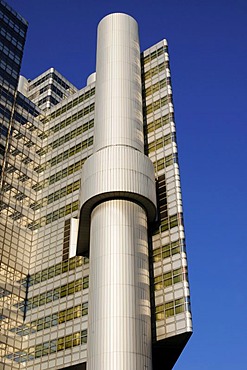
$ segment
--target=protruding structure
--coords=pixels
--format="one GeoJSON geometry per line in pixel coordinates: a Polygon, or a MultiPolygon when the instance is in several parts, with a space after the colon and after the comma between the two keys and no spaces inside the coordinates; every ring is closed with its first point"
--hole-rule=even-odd
{"type": "Polygon", "coordinates": [[[144,152],[141,81],[140,53],[137,21],[126,14],[111,14],[101,21],[98,28],[97,65],[95,116],[94,154],[87,160],[83,168],[80,231],[78,252],[86,253],[90,238],[90,279],[88,333],[88,370],[120,370],[133,369],[140,370],[152,368],[151,314],[150,309],[147,223],[155,218],[156,201],[155,184],[153,164],[144,152]]]}
{"type": "Polygon", "coordinates": [[[28,81],[25,77],[20,75],[19,78],[18,84],[18,88],[17,88],[19,92],[26,96],[28,92],[28,81]]]}
{"type": "Polygon", "coordinates": [[[91,85],[90,84],[95,82],[96,80],[96,72],[92,73],[88,76],[87,81],[87,85],[91,85]]]}

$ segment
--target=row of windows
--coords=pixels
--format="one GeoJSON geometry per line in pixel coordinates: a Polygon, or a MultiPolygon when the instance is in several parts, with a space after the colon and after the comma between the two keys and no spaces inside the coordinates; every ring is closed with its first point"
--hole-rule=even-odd
{"type": "MultiPolygon", "coordinates": [[[[84,94],[78,97],[72,101],[65,105],[46,117],[43,121],[42,119],[43,124],[48,122],[56,117],[57,117],[74,107],[83,102],[91,97],[95,94],[95,87],[84,94]]],[[[85,108],[85,109],[89,108],[90,113],[93,110],[94,110],[94,104],[92,104],[88,106],[90,107],[85,108]],[[93,109],[92,108],[93,105],[93,109]]],[[[84,116],[86,114],[85,112],[84,116]]]]}
{"type": "Polygon", "coordinates": [[[28,113],[35,117],[39,116],[40,115],[40,111],[35,104],[28,99],[26,98],[22,95],[18,95],[17,98],[18,107],[20,106],[22,108],[28,113]]]}
{"type": "Polygon", "coordinates": [[[154,162],[154,166],[156,171],[159,171],[175,163],[178,163],[178,158],[177,153],[172,153],[174,154],[171,154],[154,162]]]}
{"type": "Polygon", "coordinates": [[[77,181],[64,187],[53,193],[48,195],[48,196],[43,198],[39,201],[31,204],[30,207],[35,211],[39,209],[41,209],[40,208],[60,199],[65,196],[68,195],[77,190],[80,188],[80,180],[77,181]]]}
{"type": "Polygon", "coordinates": [[[159,56],[163,54],[165,52],[167,52],[168,48],[167,46],[162,46],[162,47],[154,51],[148,55],[143,58],[144,65],[145,64],[147,63],[150,62],[155,59],[159,56]]]}
{"type": "Polygon", "coordinates": [[[0,115],[3,115],[4,118],[10,120],[11,116],[10,107],[8,107],[2,104],[2,102],[0,102],[0,115]]]}
{"type": "Polygon", "coordinates": [[[16,47],[21,51],[22,51],[23,47],[23,46],[22,42],[21,42],[10,33],[3,27],[1,27],[0,32],[2,35],[16,47]]]}
{"type": "Polygon", "coordinates": [[[159,91],[163,88],[166,87],[167,84],[170,84],[170,79],[166,78],[168,79],[164,79],[160,81],[159,81],[156,83],[145,89],[145,97],[147,97],[153,94],[158,91],[159,91]]]}
{"type": "Polygon", "coordinates": [[[159,211],[160,221],[167,218],[168,216],[167,200],[166,183],[166,179],[164,174],[158,177],[157,188],[157,196],[159,207],[159,211]]]}
{"type": "Polygon", "coordinates": [[[162,305],[156,306],[155,312],[156,314],[156,320],[164,320],[164,319],[175,315],[186,311],[190,311],[190,306],[189,297],[185,297],[168,302],[162,305]]]}
{"type": "MultiPolygon", "coordinates": [[[[15,179],[16,177],[19,181],[24,182],[28,180],[30,180],[30,178],[25,174],[14,166],[13,166],[10,164],[8,162],[5,168],[5,172],[8,173],[14,173],[15,175],[15,179]]],[[[11,185],[9,185],[10,187],[11,189],[11,185]]]]}
{"type": "MultiPolygon", "coordinates": [[[[2,191],[5,192],[9,191],[14,188],[13,187],[13,186],[7,183],[8,182],[3,182],[2,191]]],[[[3,206],[3,207],[0,208],[0,210],[5,208],[7,208],[3,206]]],[[[1,201],[0,200],[1,204],[5,204],[5,203],[1,201]]]]}
{"type": "Polygon", "coordinates": [[[0,157],[3,157],[5,153],[5,146],[1,144],[0,145],[0,157]]]}
{"type": "Polygon", "coordinates": [[[2,85],[0,93],[1,99],[1,101],[4,101],[12,103],[14,102],[14,90],[12,89],[7,89],[3,86],[2,85]]]}
{"type": "Polygon", "coordinates": [[[52,104],[53,105],[55,105],[59,103],[59,101],[52,96],[50,95],[48,96],[47,96],[43,98],[37,102],[37,105],[40,106],[45,103],[48,102],[52,104]]]}
{"type": "Polygon", "coordinates": [[[7,63],[6,59],[8,58],[2,58],[2,55],[1,58],[0,65],[1,69],[5,72],[1,74],[5,80],[11,84],[14,85],[15,85],[17,79],[18,80],[19,67],[16,67],[16,64],[12,63],[12,64],[8,61],[7,63]],[[6,73],[9,75],[7,76],[6,74],[6,77],[4,73],[6,73]]]}
{"type": "Polygon", "coordinates": [[[0,64],[0,85],[6,85],[6,84],[11,88],[16,88],[17,84],[17,78],[15,78],[11,76],[11,72],[8,72],[8,74],[5,73],[5,66],[3,69],[0,64]]]}
{"type": "Polygon", "coordinates": [[[183,252],[185,252],[185,244],[184,240],[178,240],[164,245],[154,250],[153,251],[153,261],[156,262],[163,260],[165,258],[170,257],[176,254],[183,252]]]}
{"type": "MultiPolygon", "coordinates": [[[[27,165],[28,163],[29,165],[29,169],[33,168],[33,166],[37,165],[37,162],[34,162],[29,156],[25,155],[22,151],[11,145],[9,151],[9,152],[12,156],[16,157],[16,159],[15,163],[17,164],[17,161],[21,162],[27,165]],[[32,163],[32,166],[29,164],[32,163]]],[[[19,166],[21,166],[20,164],[19,162],[19,166]]]]}
{"type": "Polygon", "coordinates": [[[66,322],[79,318],[88,314],[88,302],[81,304],[68,309],[63,310],[33,321],[25,324],[21,326],[13,328],[9,331],[16,333],[18,335],[23,336],[31,334],[66,322]]]}
{"type": "Polygon", "coordinates": [[[17,200],[20,201],[28,197],[23,193],[20,191],[18,191],[16,195],[12,196],[17,200]]]}
{"type": "Polygon", "coordinates": [[[24,45],[24,40],[20,35],[13,31],[9,25],[1,23],[1,25],[4,27],[1,27],[1,39],[4,38],[4,43],[9,46],[15,48],[15,53],[17,54],[22,58],[23,49],[24,45]]]}
{"type": "Polygon", "coordinates": [[[4,136],[7,137],[8,128],[10,128],[9,122],[10,120],[11,115],[10,113],[12,106],[11,102],[7,101],[6,101],[0,97],[0,98],[2,101],[0,103],[0,121],[1,121],[0,125],[1,131],[2,131],[4,136]]]}
{"type": "Polygon", "coordinates": [[[89,260],[80,256],[75,256],[77,257],[70,258],[70,259],[49,267],[30,276],[21,281],[24,286],[29,285],[27,286],[31,286],[36,284],[47,280],[66,272],[71,271],[89,262],[89,260]]]}
{"type": "Polygon", "coordinates": [[[181,213],[175,215],[169,216],[161,221],[161,232],[163,232],[167,230],[177,226],[179,225],[183,225],[183,217],[181,213]]]}
{"type": "Polygon", "coordinates": [[[30,148],[35,145],[34,142],[26,137],[21,133],[15,129],[13,129],[12,134],[14,138],[18,139],[18,142],[22,144],[28,148],[30,148]]]}
{"type": "MultiPolygon", "coordinates": [[[[23,274],[21,272],[10,266],[5,264],[2,260],[1,262],[0,269],[0,275],[5,281],[14,282],[18,282],[18,284],[20,280],[23,276],[23,274]]],[[[2,233],[5,233],[3,232],[5,231],[1,230],[2,233]]]]}
{"type": "Polygon", "coordinates": [[[172,102],[172,95],[168,95],[158,100],[153,102],[147,106],[146,107],[146,113],[147,115],[154,111],[171,102],[172,102]]]}
{"type": "MultiPolygon", "coordinates": [[[[54,141],[51,145],[52,149],[54,149],[56,148],[77,136],[78,136],[83,133],[94,127],[94,120],[90,120],[90,121],[86,123],[67,134],[54,141]]],[[[80,113],[79,111],[77,115],[77,119],[81,118],[80,113]]],[[[71,124],[73,121],[75,115],[71,117],[71,124]]]]}
{"type": "MultiPolygon", "coordinates": [[[[12,294],[12,292],[10,290],[4,289],[2,286],[0,292],[0,297],[1,301],[5,301],[4,300],[3,298],[9,296],[11,296],[12,294]]],[[[13,294],[14,295],[16,296],[17,295],[13,294]]]]}
{"type": "Polygon", "coordinates": [[[20,21],[21,21],[22,26],[24,22],[24,24],[27,24],[26,20],[12,8],[3,0],[0,0],[0,9],[7,13],[10,18],[12,18],[18,22],[19,25],[20,21]]]}
{"type": "Polygon", "coordinates": [[[148,153],[150,153],[164,147],[165,146],[173,142],[176,142],[176,135],[173,131],[173,133],[171,133],[154,141],[149,143],[148,146],[148,153]]]}
{"type": "Polygon", "coordinates": [[[72,174],[80,170],[82,170],[81,169],[83,165],[86,160],[86,158],[83,159],[58,172],[44,180],[39,183],[35,184],[32,188],[33,190],[38,191],[62,179],[67,177],[72,174]]]}
{"type": "Polygon", "coordinates": [[[71,88],[70,85],[69,85],[62,79],[57,75],[54,73],[52,73],[52,77],[54,80],[55,81],[66,90],[70,89],[71,88]]]}
{"type": "Polygon", "coordinates": [[[28,96],[30,97],[28,97],[30,101],[32,101],[38,97],[39,97],[40,93],[41,90],[37,91],[31,95],[28,96]]]}
{"type": "Polygon", "coordinates": [[[152,68],[146,72],[144,72],[144,79],[147,80],[150,78],[154,77],[157,74],[163,71],[167,68],[169,68],[169,62],[163,62],[158,65],[152,68]]]}
{"type": "MultiPolygon", "coordinates": [[[[8,217],[18,222],[19,225],[25,228],[28,228],[32,230],[31,226],[33,222],[33,220],[26,216],[22,213],[18,211],[17,211],[9,205],[5,203],[1,202],[0,203],[0,209],[2,213],[5,217],[8,217]]],[[[40,226],[41,225],[37,226],[40,227],[40,226]]]]}
{"type": "Polygon", "coordinates": [[[19,148],[18,150],[15,146],[11,145],[9,147],[9,152],[11,155],[15,157],[19,155],[23,156],[23,154],[19,148]]]}
{"type": "Polygon", "coordinates": [[[44,76],[40,79],[34,83],[31,82],[30,86],[29,87],[29,91],[30,91],[36,87],[40,85],[44,82],[50,78],[54,77],[53,76],[53,73],[50,73],[44,76]]]}
{"type": "MultiPolygon", "coordinates": [[[[28,131],[34,133],[34,131],[36,135],[33,135],[31,136],[35,138],[37,134],[41,132],[35,125],[22,116],[16,111],[14,113],[14,119],[22,124],[22,127],[25,131],[27,129],[28,131]]],[[[20,126],[20,125],[15,122],[14,123],[14,127],[15,127],[12,132],[14,137],[19,141],[21,138],[21,142],[20,143],[28,147],[29,148],[34,145],[34,142],[33,142],[27,137],[18,130],[20,126]]]]}
{"type": "MultiPolygon", "coordinates": [[[[8,135],[8,131],[7,127],[6,127],[3,125],[1,125],[0,128],[0,138],[4,136],[6,138],[8,135]]],[[[1,107],[0,109],[1,111],[1,107]]]]}
{"type": "Polygon", "coordinates": [[[37,172],[40,173],[49,168],[56,165],[61,162],[89,147],[93,145],[93,136],[85,140],[71,148],[56,156],[43,164],[33,169],[37,172]]]}
{"type": "Polygon", "coordinates": [[[17,304],[16,303],[16,307],[22,311],[33,309],[43,305],[57,300],[80,291],[83,289],[87,289],[89,285],[89,278],[88,276],[81,279],[79,279],[58,287],[54,289],[50,290],[38,295],[31,298],[26,302],[27,301],[22,301],[17,304]]]}
{"type": "MultiPolygon", "coordinates": [[[[168,216],[165,218],[161,220],[160,227],[160,231],[163,232],[168,230],[179,225],[183,225],[183,217],[181,213],[178,214],[170,216],[168,216]]],[[[155,235],[159,233],[159,229],[158,229],[153,232],[153,235],[155,235]]]]}
{"type": "MultiPolygon", "coordinates": [[[[95,104],[93,103],[91,104],[79,111],[74,114],[66,119],[60,122],[56,125],[51,128],[50,131],[50,132],[55,133],[71,124],[72,123],[81,118],[94,111],[94,108],[95,104]]],[[[76,100],[72,101],[78,104],[76,100]]],[[[77,101],[79,99],[78,97],[77,101]]],[[[62,111],[61,115],[63,113],[62,111]]]]}
{"type": "Polygon", "coordinates": [[[21,133],[17,130],[16,129],[12,129],[12,136],[18,140],[19,140],[19,142],[28,148],[32,147],[35,144],[32,141],[27,138],[21,133]]]}
{"type": "Polygon", "coordinates": [[[6,358],[13,360],[18,363],[21,363],[34,360],[34,359],[39,358],[46,355],[57,352],[80,345],[87,343],[87,330],[82,331],[73,333],[69,335],[45,342],[34,347],[30,347],[27,351],[20,351],[6,355],[6,358]]]}
{"type": "Polygon", "coordinates": [[[53,72],[51,72],[40,79],[34,83],[30,85],[29,91],[30,91],[34,88],[40,85],[44,82],[50,78],[51,78],[55,81],[59,83],[64,89],[68,90],[71,87],[68,84],[53,72]]]}
{"type": "Polygon", "coordinates": [[[23,214],[21,212],[17,211],[13,212],[10,216],[10,218],[14,220],[14,221],[18,220],[23,217],[23,214]]]}
{"type": "Polygon", "coordinates": [[[63,248],[63,260],[68,260],[69,258],[70,244],[71,226],[71,219],[66,219],[64,223],[64,231],[63,248]]]}
{"type": "MultiPolygon", "coordinates": [[[[51,134],[55,133],[64,128],[83,117],[86,114],[88,114],[87,110],[83,109],[70,116],[56,125],[54,126],[50,129],[46,131],[37,136],[42,139],[48,138],[51,134]]],[[[92,121],[89,121],[83,125],[83,132],[87,131],[87,129],[86,127],[92,124],[92,121]]],[[[92,109],[92,105],[90,105],[91,108],[89,108],[91,113],[92,109]]]]}
{"type": "MultiPolygon", "coordinates": [[[[64,93],[53,84],[50,84],[40,89],[39,94],[40,92],[40,95],[45,92],[49,90],[53,91],[55,93],[60,97],[62,98],[64,97],[64,93]]],[[[31,100],[31,97],[30,98],[31,100]]]]}
{"type": "MultiPolygon", "coordinates": [[[[25,36],[26,31],[26,27],[22,22],[18,21],[14,15],[10,12],[6,10],[6,6],[4,12],[0,10],[0,17],[7,25],[11,27],[11,29],[19,35],[24,38],[25,36]],[[8,13],[8,17],[6,14],[3,13],[8,13]],[[25,31],[23,28],[21,27],[25,27],[25,31]]],[[[3,8],[2,5],[1,8],[3,8]]]]}
{"type": "Polygon", "coordinates": [[[31,220],[24,216],[21,212],[17,211],[9,205],[2,201],[0,201],[0,210],[2,213],[2,215],[9,217],[15,221],[21,219],[23,219],[22,225],[26,227],[28,222],[32,221],[31,220]]]}
{"type": "MultiPolygon", "coordinates": [[[[67,195],[68,195],[77,190],[80,188],[80,180],[77,181],[62,188],[53,193],[48,195],[48,196],[41,199],[40,201],[36,202],[30,204],[30,208],[34,210],[35,211],[62,198],[67,195]]],[[[23,193],[17,190],[15,195],[11,194],[16,200],[20,201],[28,197],[23,193]]],[[[14,188],[13,187],[7,183],[4,183],[3,190],[5,192],[9,191],[14,188]]],[[[0,147],[0,155],[1,153],[1,145],[0,147]]]]}
{"type": "Polygon", "coordinates": [[[50,213],[43,217],[38,220],[32,222],[28,224],[28,228],[31,230],[35,230],[50,223],[54,222],[54,221],[66,216],[67,215],[79,209],[79,201],[74,201],[74,202],[67,205],[61,208],[50,213]]]}
{"type": "Polygon", "coordinates": [[[0,4],[0,9],[3,10],[3,11],[8,18],[8,19],[13,21],[15,24],[17,26],[22,29],[22,28],[26,29],[26,27],[28,24],[28,22],[19,14],[4,1],[1,1],[0,4]]]}
{"type": "Polygon", "coordinates": [[[4,210],[4,209],[8,208],[8,205],[4,202],[1,200],[0,201],[0,211],[4,210]]]}
{"type": "Polygon", "coordinates": [[[174,121],[174,117],[173,113],[168,113],[168,114],[155,120],[151,122],[147,125],[147,133],[150,133],[161,127],[166,125],[173,121],[174,121]]]}
{"type": "MultiPolygon", "coordinates": [[[[18,59],[19,60],[18,63],[19,64],[21,63],[22,55],[22,51],[17,48],[11,41],[11,35],[9,36],[10,40],[3,36],[2,32],[0,30],[0,43],[15,55],[18,59]]],[[[5,34],[5,29],[4,32],[5,34]]]]}
{"type": "Polygon", "coordinates": [[[28,121],[27,117],[26,117],[18,112],[18,111],[15,110],[14,115],[14,119],[15,121],[20,123],[21,125],[25,125],[28,121]]]}
{"type": "Polygon", "coordinates": [[[18,53],[15,53],[11,50],[5,45],[0,41],[0,50],[9,58],[19,65],[21,62],[21,58],[16,54],[18,53]]]}
{"type": "Polygon", "coordinates": [[[73,333],[64,337],[48,342],[42,344],[35,347],[35,358],[47,355],[54,352],[58,352],[72,347],[87,343],[87,331],[85,330],[81,332],[79,332],[73,333]]]}
{"type": "Polygon", "coordinates": [[[187,271],[185,267],[181,267],[177,269],[175,269],[173,270],[158,276],[154,278],[154,288],[155,290],[159,290],[167,287],[182,281],[187,281],[188,279],[187,275],[187,271]]]}
{"type": "MultiPolygon", "coordinates": [[[[56,140],[50,144],[35,152],[41,156],[58,147],[62,145],[72,139],[87,131],[93,127],[94,125],[94,120],[90,120],[90,121],[77,128],[63,136],[56,140]]],[[[81,118],[79,116],[80,111],[79,113],[73,116],[77,116],[77,119],[81,118]]],[[[71,119],[66,120],[66,121],[70,121],[69,124],[73,122],[71,119]]]]}

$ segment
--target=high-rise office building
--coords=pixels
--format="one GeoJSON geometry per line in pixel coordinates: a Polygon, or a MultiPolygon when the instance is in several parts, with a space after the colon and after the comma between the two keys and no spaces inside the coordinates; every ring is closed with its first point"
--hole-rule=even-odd
{"type": "Polygon", "coordinates": [[[111,14],[100,22],[98,30],[96,73],[88,77],[87,86],[79,90],[53,68],[43,73],[32,81],[22,77],[18,78],[27,26],[27,22],[4,2],[0,0],[1,103],[0,107],[1,143],[0,249],[1,257],[0,275],[1,293],[0,318],[1,322],[0,345],[1,354],[0,367],[6,370],[13,369],[39,370],[43,369],[134,370],[156,370],[171,369],[182,351],[192,332],[181,194],[167,41],[163,40],[141,53],[139,43],[137,22],[126,14],[111,14]]]}

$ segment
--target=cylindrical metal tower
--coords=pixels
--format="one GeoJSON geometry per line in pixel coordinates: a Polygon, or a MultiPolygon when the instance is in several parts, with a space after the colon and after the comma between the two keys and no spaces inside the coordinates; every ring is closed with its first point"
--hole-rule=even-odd
{"type": "Polygon", "coordinates": [[[88,338],[88,370],[152,370],[151,351],[151,314],[150,310],[147,224],[154,219],[156,206],[154,171],[152,163],[144,153],[141,81],[140,50],[137,23],[131,16],[117,13],[109,15],[100,22],[98,29],[96,80],[94,153],[86,162],[83,168],[80,231],[78,251],[82,253],[86,251],[90,239],[90,274],[89,297],[88,338]]]}

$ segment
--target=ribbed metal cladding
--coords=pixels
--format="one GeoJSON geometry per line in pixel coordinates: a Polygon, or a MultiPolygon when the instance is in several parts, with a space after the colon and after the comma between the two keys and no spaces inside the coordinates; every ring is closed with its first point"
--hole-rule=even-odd
{"type": "Polygon", "coordinates": [[[147,228],[147,219],[145,211],[135,203],[123,200],[111,200],[103,203],[96,207],[92,213],[91,229],[90,272],[89,306],[91,310],[89,315],[88,328],[88,370],[94,370],[98,369],[103,370],[151,369],[151,337],[150,314],[149,279],[147,228]]]}
{"type": "Polygon", "coordinates": [[[155,182],[153,165],[148,157],[144,155],[140,55],[137,21],[127,15],[116,13],[106,17],[100,22],[98,30],[95,109],[94,154],[86,161],[82,174],[81,210],[77,253],[82,254],[88,249],[88,242],[90,238],[90,272],[88,328],[88,370],[148,370],[152,370],[151,331],[151,316],[150,312],[147,223],[154,219],[156,207],[155,182]]]}
{"type": "Polygon", "coordinates": [[[98,28],[97,51],[95,110],[94,139],[94,153],[85,163],[82,175],[81,209],[77,253],[81,255],[87,255],[89,247],[90,215],[94,205],[104,200],[117,197],[130,198],[141,205],[146,209],[149,221],[155,218],[156,202],[155,179],[153,165],[149,158],[144,153],[141,72],[139,39],[137,22],[131,17],[125,14],[117,13],[106,16],[99,24],[98,28]]]}
{"type": "Polygon", "coordinates": [[[119,197],[127,199],[131,199],[136,202],[143,205],[147,212],[148,220],[151,221],[154,219],[156,211],[155,203],[156,201],[154,173],[153,165],[149,158],[142,153],[127,146],[109,146],[93,154],[86,162],[83,168],[81,202],[82,203],[80,220],[79,251],[88,251],[90,220],[90,215],[95,204],[107,199],[112,198],[119,197]]]}
{"type": "Polygon", "coordinates": [[[125,14],[116,13],[108,15],[99,24],[98,29],[97,50],[96,73],[95,122],[100,124],[95,124],[94,152],[110,145],[123,145],[130,146],[144,153],[143,136],[142,96],[141,83],[140,48],[139,43],[138,26],[136,21],[131,17],[125,14]]]}

